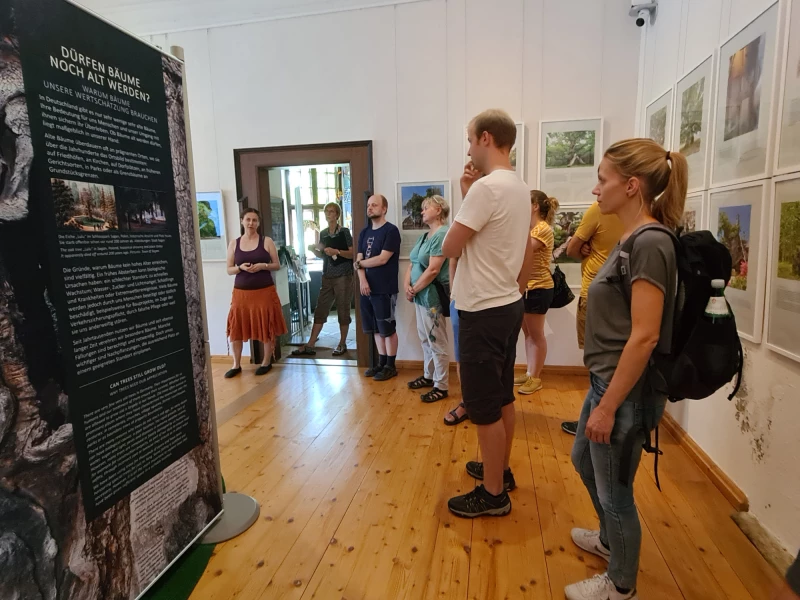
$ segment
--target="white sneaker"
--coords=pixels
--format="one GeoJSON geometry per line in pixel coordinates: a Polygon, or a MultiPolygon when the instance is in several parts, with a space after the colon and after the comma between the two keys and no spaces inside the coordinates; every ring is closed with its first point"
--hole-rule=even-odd
{"type": "Polygon", "coordinates": [[[596,575],[592,578],[565,587],[565,593],[567,600],[638,600],[638,596],[635,589],[626,594],[619,593],[606,573],[600,575],[596,575]]]}
{"type": "Polygon", "coordinates": [[[610,551],[603,546],[600,540],[600,532],[596,530],[590,530],[578,528],[574,528],[571,532],[571,536],[573,541],[579,548],[596,555],[602,558],[608,562],[610,559],[610,551]]]}

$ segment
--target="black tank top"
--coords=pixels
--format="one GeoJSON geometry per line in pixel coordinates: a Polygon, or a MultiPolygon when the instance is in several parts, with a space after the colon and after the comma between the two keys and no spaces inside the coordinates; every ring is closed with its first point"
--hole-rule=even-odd
{"type": "MultiPolygon", "coordinates": [[[[240,271],[235,278],[234,287],[238,289],[249,290],[263,289],[274,285],[274,282],[271,271],[266,270],[253,273],[249,273],[245,271],[240,271]]],[[[258,246],[253,251],[243,251],[240,246],[241,237],[237,239],[234,257],[235,266],[247,263],[255,264],[258,263],[271,263],[271,258],[270,254],[264,247],[264,238],[263,236],[259,238],[258,246]]]]}

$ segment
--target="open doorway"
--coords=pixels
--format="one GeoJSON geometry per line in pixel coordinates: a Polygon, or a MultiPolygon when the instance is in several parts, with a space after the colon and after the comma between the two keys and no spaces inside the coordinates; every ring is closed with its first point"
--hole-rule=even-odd
{"type": "Polygon", "coordinates": [[[283,338],[282,357],[293,360],[332,360],[349,362],[355,366],[357,351],[355,302],[355,293],[351,258],[325,255],[324,248],[331,245],[346,248],[345,255],[349,256],[353,246],[353,221],[351,171],[349,163],[269,168],[270,188],[273,220],[284,216],[287,248],[297,255],[291,266],[289,285],[291,304],[288,335],[283,338]],[[328,217],[332,214],[336,217],[332,222],[328,217]],[[320,317],[327,320],[318,323],[320,317]]]}
{"type": "MultiPolygon", "coordinates": [[[[284,288],[287,299],[283,309],[289,332],[281,341],[276,357],[285,360],[302,360],[326,363],[330,360],[343,361],[347,364],[367,366],[374,350],[371,336],[365,336],[357,325],[360,320],[355,278],[349,307],[350,321],[346,334],[347,352],[333,357],[341,335],[336,303],[332,306],[315,345],[317,352],[314,356],[292,357],[291,353],[309,339],[321,286],[323,261],[308,248],[319,241],[321,233],[329,227],[325,214],[325,205],[334,202],[342,210],[337,225],[348,228],[354,238],[366,224],[366,200],[372,189],[372,142],[350,142],[339,144],[234,150],[237,175],[237,191],[241,202],[240,211],[250,207],[258,209],[262,215],[263,232],[272,236],[285,263],[288,283],[284,288]]],[[[255,342],[251,347],[251,361],[261,361],[261,344],[255,342]]]]}

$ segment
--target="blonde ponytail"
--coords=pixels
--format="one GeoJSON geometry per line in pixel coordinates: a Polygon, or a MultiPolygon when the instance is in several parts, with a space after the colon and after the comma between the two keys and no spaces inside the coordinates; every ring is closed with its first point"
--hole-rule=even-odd
{"type": "Polygon", "coordinates": [[[559,203],[557,199],[548,196],[543,192],[539,190],[533,190],[530,192],[531,202],[532,205],[537,205],[539,209],[539,215],[541,219],[545,221],[548,225],[552,226],[557,211],[559,207],[559,203]]]}
{"type": "Polygon", "coordinates": [[[688,164],[685,157],[677,152],[669,152],[652,139],[636,138],[621,141],[613,145],[606,151],[605,156],[623,177],[639,179],[643,201],[648,205],[651,215],[661,223],[671,229],[676,229],[682,219],[688,186],[688,164]]]}

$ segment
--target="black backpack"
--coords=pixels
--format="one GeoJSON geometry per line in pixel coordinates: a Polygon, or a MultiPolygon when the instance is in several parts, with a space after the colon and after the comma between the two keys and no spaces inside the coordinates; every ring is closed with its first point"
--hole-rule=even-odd
{"type": "MultiPolygon", "coordinates": [[[[699,231],[677,235],[663,225],[655,224],[641,228],[625,241],[620,251],[617,275],[614,279],[620,283],[623,294],[630,306],[632,287],[630,265],[630,258],[636,238],[646,230],[661,231],[672,239],[675,249],[678,274],[677,294],[670,352],[666,354],[655,351],[650,359],[649,368],[671,401],[706,398],[727,384],[736,376],[736,383],[728,399],[732,399],[738,391],[741,383],[743,363],[743,352],[734,317],[729,304],[731,318],[713,324],[702,317],[712,292],[711,280],[722,279],[728,285],[732,270],[732,260],[728,249],[714,238],[710,231],[699,231]]],[[[648,430],[644,450],[656,454],[656,481],[660,488],[657,471],[658,445],[658,428],[656,427],[656,446],[651,445],[648,430]]],[[[632,432],[630,442],[626,442],[622,457],[631,456],[633,442],[636,432],[632,432]]],[[[621,481],[627,485],[629,471],[623,458],[621,481]]]]}

